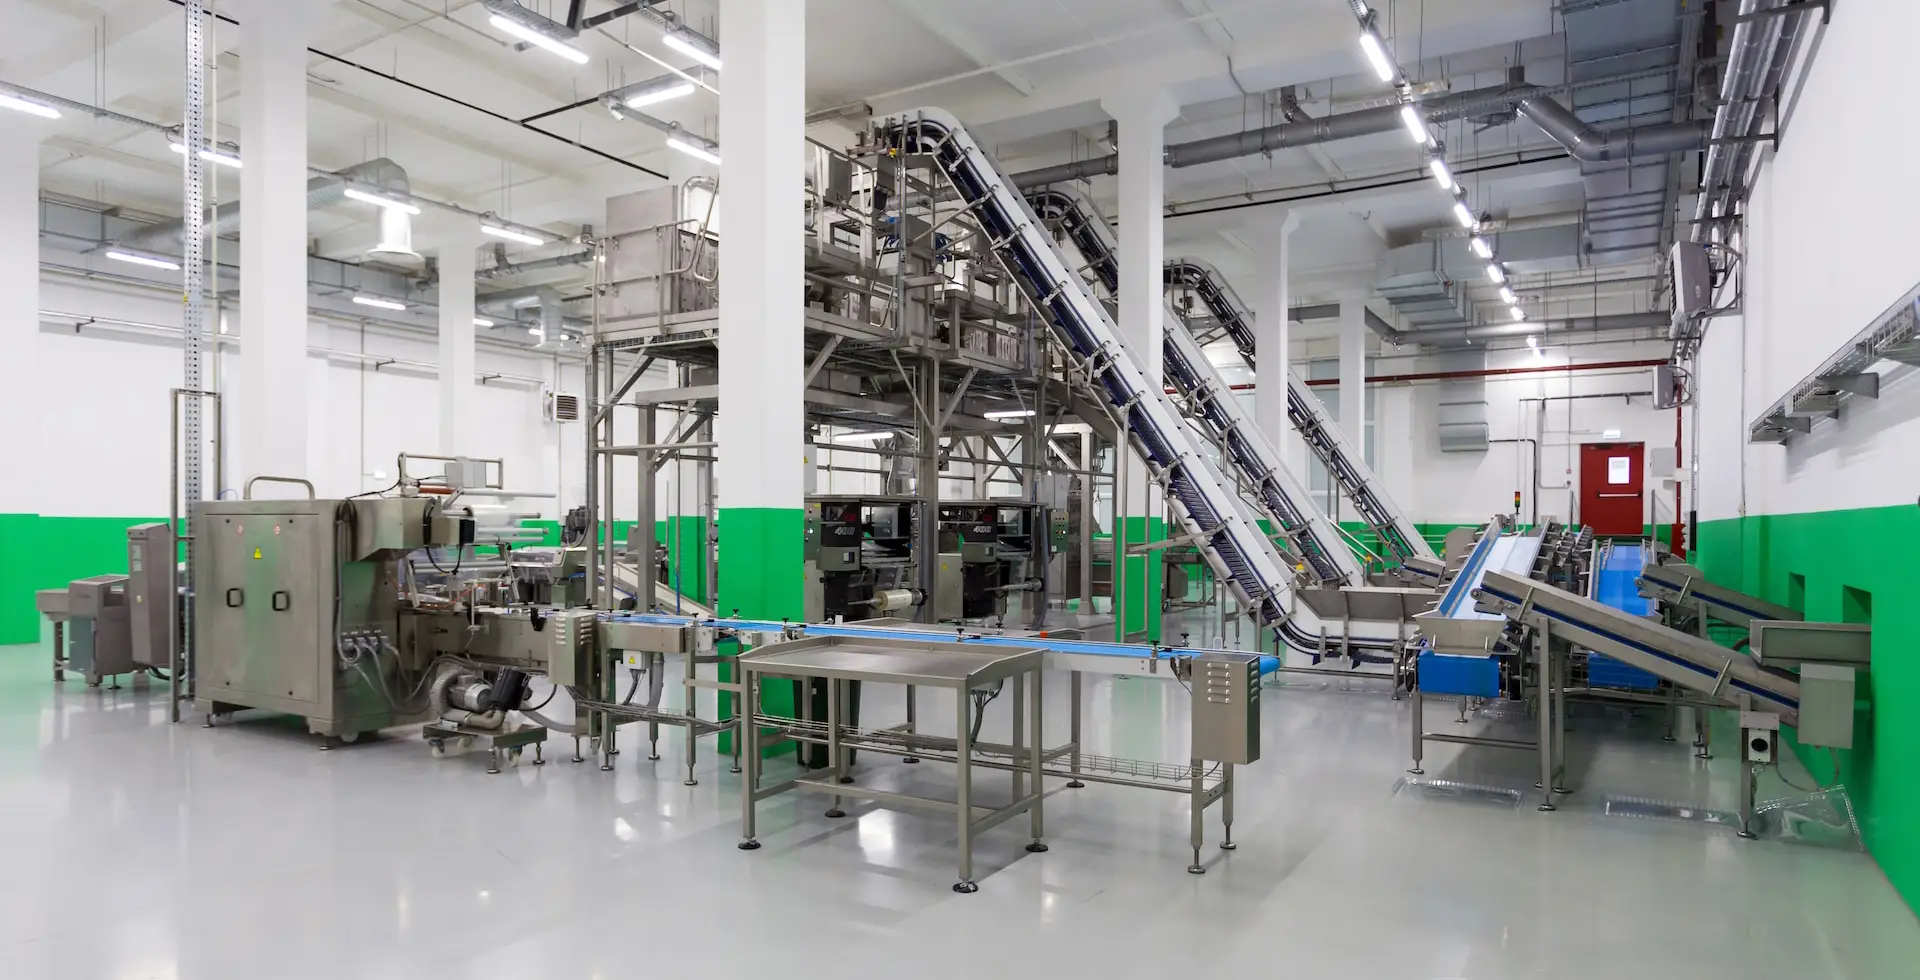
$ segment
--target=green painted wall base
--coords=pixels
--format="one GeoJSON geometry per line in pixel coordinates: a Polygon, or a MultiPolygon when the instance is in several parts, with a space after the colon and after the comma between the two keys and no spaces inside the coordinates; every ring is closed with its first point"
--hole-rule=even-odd
{"type": "MultiPolygon", "coordinates": [[[[1155,552],[1126,558],[1124,568],[1125,586],[1117,629],[1118,639],[1141,638],[1154,642],[1161,641],[1162,598],[1164,591],[1163,558],[1155,552]]],[[[1120,540],[1115,544],[1116,554],[1123,554],[1133,545],[1166,540],[1166,521],[1159,517],[1127,517],[1120,521],[1120,540]]]]}
{"type": "Polygon", "coordinates": [[[76,578],[127,572],[127,526],[166,519],[135,517],[62,517],[34,514],[0,514],[0,644],[37,644],[40,638],[41,618],[36,609],[34,595],[37,590],[63,587],[76,578]]]}
{"type": "MultiPolygon", "coordinates": [[[[1712,581],[1803,612],[1810,621],[1871,623],[1874,661],[1856,708],[1855,749],[1838,753],[1839,775],[1860,814],[1864,842],[1909,906],[1920,910],[1920,781],[1912,777],[1912,765],[1920,756],[1920,714],[1908,709],[1920,695],[1920,659],[1912,655],[1920,638],[1920,571],[1907,554],[1912,542],[1920,541],[1920,507],[1906,506],[1753,517],[1701,523],[1694,561],[1712,581]]],[[[1825,750],[1800,747],[1789,730],[1786,737],[1818,780],[1828,780],[1834,767],[1825,750]]]]}
{"type": "MultiPolygon", "coordinates": [[[[726,578],[718,590],[719,613],[759,619],[782,619],[800,623],[804,617],[804,559],[805,511],[801,508],[722,508],[716,517],[721,531],[718,557],[725,562],[726,578]]],[[[795,684],[770,681],[762,687],[762,710],[770,714],[794,717],[797,705],[795,684]]],[[[732,718],[734,706],[729,695],[721,693],[720,718],[732,718]]],[[[731,733],[722,733],[719,750],[724,754],[732,751],[731,733]]],[[[793,750],[791,742],[768,748],[763,755],[793,750]]],[[[733,679],[732,665],[722,665],[722,679],[733,679]]]]}

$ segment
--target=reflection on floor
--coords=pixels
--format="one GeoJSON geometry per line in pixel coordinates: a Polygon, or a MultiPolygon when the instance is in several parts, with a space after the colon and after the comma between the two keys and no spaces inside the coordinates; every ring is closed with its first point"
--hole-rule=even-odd
{"type": "MultiPolygon", "coordinates": [[[[502,978],[666,975],[932,978],[1246,976],[1305,978],[1897,977],[1920,961],[1920,927],[1866,855],[1842,848],[1738,840],[1722,826],[1605,816],[1604,798],[1629,795],[1724,808],[1727,762],[1697,763],[1685,745],[1661,743],[1650,719],[1585,712],[1574,723],[1575,796],[1559,814],[1534,813],[1531,755],[1430,745],[1427,777],[1477,789],[1451,795],[1405,786],[1409,712],[1375,681],[1290,677],[1265,700],[1264,760],[1243,772],[1234,853],[1207,849],[1208,875],[1187,875],[1183,799],[1099,785],[1056,793],[1047,803],[1050,853],[1025,854],[1024,820],[986,833],[979,848],[979,894],[953,894],[949,820],[857,806],[846,820],[827,820],[821,798],[784,795],[761,808],[761,851],[738,852],[738,779],[703,745],[698,787],[682,787],[674,750],[653,764],[631,737],[614,773],[566,763],[568,741],[553,744],[549,765],[487,776],[478,757],[436,759],[408,732],[322,754],[297,726],[262,718],[215,730],[164,724],[158,684],[103,691],[49,680],[43,649],[0,647],[0,867],[0,976],[28,978],[502,978]]],[[[1184,750],[1186,693],[1159,678],[1088,682],[1090,752],[1171,761],[1184,750]]],[[[862,781],[939,792],[950,769],[863,759],[862,781]]],[[[865,722],[902,717],[898,692],[868,689],[865,722]]],[[[1064,678],[1048,677],[1049,734],[1064,735],[1064,678]]],[[[1006,731],[1007,705],[991,710],[986,735],[1006,731]]],[[[1428,711],[1428,726],[1455,724],[1444,705],[1428,711]]],[[[922,724],[950,726],[929,698],[922,724]]],[[[1006,792],[998,776],[982,779],[983,795],[1006,792]]],[[[1514,724],[1488,714],[1465,729],[1514,724]]]]}

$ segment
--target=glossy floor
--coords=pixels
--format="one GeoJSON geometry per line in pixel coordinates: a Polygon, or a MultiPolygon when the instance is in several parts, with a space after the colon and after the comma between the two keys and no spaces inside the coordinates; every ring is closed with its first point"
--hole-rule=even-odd
{"type": "MultiPolygon", "coordinates": [[[[1436,746],[1427,755],[1429,777],[1526,791],[1526,804],[1485,792],[1451,800],[1403,785],[1409,714],[1374,682],[1292,677],[1265,700],[1264,760],[1242,772],[1235,852],[1218,851],[1218,814],[1208,814],[1207,875],[1187,875],[1185,801],[1173,795],[1095,786],[1048,798],[1049,854],[1026,855],[1023,819],[986,833],[979,848],[979,893],[956,896],[950,820],[862,807],[831,821],[820,797],[785,796],[762,805],[761,851],[738,851],[738,781],[703,743],[696,787],[682,786],[674,735],[656,764],[629,735],[615,773],[566,762],[570,742],[555,743],[549,765],[487,776],[478,757],[436,759],[406,733],[323,754],[295,727],[267,719],[214,730],[165,724],[157,686],[98,691],[49,681],[40,650],[0,647],[0,977],[17,978],[614,978],[646,975],[740,977],[1241,977],[1338,978],[1899,977],[1920,964],[1920,927],[1866,855],[1823,847],[1738,840],[1722,827],[1608,817],[1595,802],[1613,791],[1724,806],[1725,762],[1697,763],[1642,720],[1588,713],[1575,721],[1575,798],[1558,814],[1533,811],[1530,755],[1436,746]]],[[[1185,741],[1185,692],[1163,679],[1088,682],[1091,752],[1171,760],[1185,741]]],[[[862,781],[939,792],[952,770],[863,759],[862,781]]],[[[869,687],[865,721],[901,715],[899,695],[869,687]]],[[[1064,682],[1048,678],[1049,735],[1064,734],[1064,682]]],[[[1429,728],[1458,725],[1445,707],[1428,710],[1429,728]]],[[[1008,720],[1004,700],[990,711],[989,735],[1008,720]]],[[[950,725],[952,713],[927,705],[928,725],[950,725]]],[[[1479,717],[1454,730],[1512,724],[1479,717]]]]}

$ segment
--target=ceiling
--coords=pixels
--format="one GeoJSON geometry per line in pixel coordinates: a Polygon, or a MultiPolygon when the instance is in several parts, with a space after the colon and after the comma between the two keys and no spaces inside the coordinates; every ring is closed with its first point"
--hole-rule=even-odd
{"type": "MultiPolygon", "coordinates": [[[[1348,4],[1333,0],[807,0],[807,105],[814,110],[861,102],[882,113],[931,104],[955,111],[1013,172],[1109,151],[1103,102],[1159,87],[1182,106],[1166,137],[1177,143],[1279,121],[1281,88],[1293,85],[1300,109],[1315,117],[1376,104],[1388,92],[1364,69],[1348,4]]],[[[314,166],[335,170],[382,155],[408,168],[415,192],[565,234],[603,222],[605,198],[658,184],[677,162],[658,132],[611,116],[591,100],[609,88],[691,65],[641,19],[628,16],[578,40],[592,60],[578,67],[537,49],[514,51],[477,0],[266,0],[272,4],[311,3],[317,11],[309,62],[309,157],[314,166]]],[[[1280,224],[1291,206],[1303,218],[1293,240],[1296,296],[1319,301],[1366,288],[1379,252],[1451,225],[1448,199],[1424,179],[1421,158],[1399,133],[1168,171],[1167,253],[1207,257],[1235,280],[1255,275],[1253,244],[1280,224]]],[[[170,125],[181,120],[182,10],[173,0],[0,0],[10,30],[0,37],[0,79],[170,125]]],[[[1497,85],[1516,64],[1538,85],[1594,74],[1568,62],[1569,44],[1553,0],[1377,0],[1385,31],[1412,77],[1441,90],[1497,85]]],[[[179,157],[152,131],[69,112],[43,145],[43,187],[50,192],[171,218],[179,213],[179,157]]],[[[1585,195],[1581,169],[1525,122],[1480,129],[1452,122],[1443,137],[1475,205],[1503,219],[1577,220],[1585,195]]],[[[309,232],[320,254],[351,258],[375,238],[369,209],[344,207],[313,214],[309,232]]],[[[240,143],[239,27],[217,26],[216,114],[220,139],[240,143]]],[[[700,93],[647,110],[716,137],[717,97],[700,93]]],[[[665,0],[692,27],[717,35],[716,0],[665,0]]],[[[563,18],[565,0],[521,0],[536,11],[563,18]]],[[[1112,178],[1092,184],[1093,199],[1111,208],[1112,178]]],[[[216,11],[240,20],[252,5],[218,0],[216,11]]],[[[430,224],[415,239],[420,252],[436,252],[430,224]]],[[[1674,7],[1676,0],[1614,0],[1625,6],[1674,7]]],[[[237,196],[238,179],[222,172],[219,195],[237,196]]],[[[589,15],[614,7],[616,0],[587,0],[589,15]]],[[[813,131],[823,141],[846,137],[830,125],[813,131]]],[[[1629,30],[1606,45],[1635,44],[1629,30]]],[[[516,247],[516,259],[545,253],[516,247]]],[[[1649,295],[1621,301],[1644,308],[1649,295]]]]}

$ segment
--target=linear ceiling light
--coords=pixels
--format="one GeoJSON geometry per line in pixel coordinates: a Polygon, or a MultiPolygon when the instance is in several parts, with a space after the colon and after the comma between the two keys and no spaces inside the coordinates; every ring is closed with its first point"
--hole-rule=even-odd
{"type": "Polygon", "coordinates": [[[982,414],[984,418],[996,420],[1005,420],[1032,417],[1037,413],[1034,409],[1020,410],[989,411],[982,414]]]}
{"type": "Polygon", "coordinates": [[[1465,228],[1471,230],[1476,226],[1477,220],[1465,201],[1456,199],[1453,205],[1453,213],[1457,221],[1465,228]]]}
{"type": "MultiPolygon", "coordinates": [[[[213,147],[203,147],[199,153],[200,158],[218,165],[235,169],[242,169],[242,159],[236,155],[213,147]]],[[[184,156],[186,149],[183,143],[171,142],[169,147],[174,153],[184,156]]]]}
{"type": "Polygon", "coordinates": [[[472,319],[474,327],[489,328],[496,326],[495,321],[484,318],[476,317],[472,319]]]}
{"type": "Polygon", "coordinates": [[[490,236],[534,246],[547,245],[547,239],[516,229],[498,225],[482,223],[480,229],[483,234],[490,236]]]}
{"type": "Polygon", "coordinates": [[[683,133],[668,137],[665,145],[678,151],[717,166],[722,162],[717,150],[718,145],[703,145],[699,142],[695,142],[698,138],[683,133]]]}
{"type": "Polygon", "coordinates": [[[1507,274],[1501,265],[1497,263],[1490,263],[1487,267],[1487,275],[1489,280],[1497,284],[1503,283],[1507,281],[1507,274]]]}
{"type": "Polygon", "coordinates": [[[1452,174],[1445,160],[1440,156],[1436,155],[1429,160],[1429,169],[1435,180],[1442,190],[1453,191],[1456,185],[1452,174]]]}
{"type": "Polygon", "coordinates": [[[717,71],[722,67],[719,48],[715,42],[699,33],[683,26],[666,32],[661,40],[663,44],[717,71]]]}
{"type": "Polygon", "coordinates": [[[1484,237],[1476,235],[1470,240],[1470,248],[1476,256],[1482,259],[1491,259],[1493,254],[1492,246],[1484,237]]]}
{"type": "Polygon", "coordinates": [[[1417,109],[1411,104],[1406,104],[1401,107],[1400,114],[1401,119],[1408,132],[1415,140],[1423,145],[1430,145],[1433,141],[1426,122],[1417,109]]]}
{"type": "Polygon", "coordinates": [[[357,294],[352,297],[352,303],[386,310],[397,311],[403,311],[408,308],[405,303],[390,299],[364,294],[357,294]]]}
{"type": "Polygon", "coordinates": [[[59,119],[62,115],[58,109],[52,106],[8,93],[0,93],[0,107],[26,113],[48,119],[59,119]]]}
{"type": "Polygon", "coordinates": [[[612,94],[630,108],[640,108],[693,94],[697,87],[691,80],[675,75],[664,75],[615,90],[612,94]]]}
{"type": "Polygon", "coordinates": [[[1525,312],[1518,306],[1512,306],[1509,311],[1513,320],[1518,321],[1523,321],[1527,318],[1525,312]]]}
{"type": "Polygon", "coordinates": [[[1510,286],[1503,285],[1499,290],[1499,294],[1502,300],[1509,305],[1513,305],[1517,304],[1517,298],[1510,286]]]}
{"type": "Polygon", "coordinates": [[[550,52],[577,64],[586,64],[590,59],[587,54],[568,43],[578,37],[578,31],[526,8],[513,0],[483,0],[484,4],[492,13],[488,21],[495,29],[550,52]]]}
{"type": "Polygon", "coordinates": [[[168,270],[180,270],[179,263],[162,257],[146,254],[115,249],[104,252],[106,258],[127,263],[168,270]]]}
{"type": "Polygon", "coordinates": [[[349,187],[344,192],[345,197],[383,208],[402,211],[412,215],[421,215],[421,209],[413,204],[355,188],[349,187]]]}

